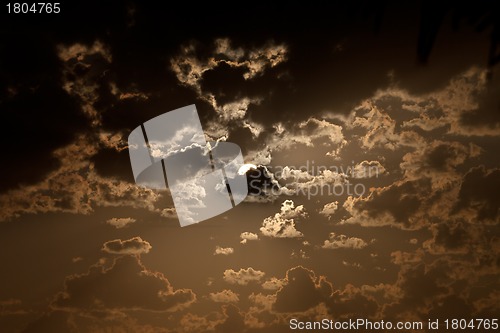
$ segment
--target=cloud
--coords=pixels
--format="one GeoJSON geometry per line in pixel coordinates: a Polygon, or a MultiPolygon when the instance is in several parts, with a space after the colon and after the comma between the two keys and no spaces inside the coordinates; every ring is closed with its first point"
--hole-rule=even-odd
{"type": "Polygon", "coordinates": [[[295,229],[295,218],[304,218],[308,216],[302,204],[296,207],[295,206],[293,200],[285,200],[282,204],[281,211],[273,216],[265,218],[260,229],[263,235],[274,238],[298,238],[303,237],[303,234],[299,231],[295,229]]]}
{"type": "Polygon", "coordinates": [[[284,280],[273,277],[270,279],[265,281],[262,285],[263,288],[267,290],[277,290],[281,288],[282,286],[286,284],[286,281],[284,280]]]}
{"type": "Polygon", "coordinates": [[[215,331],[215,327],[220,324],[224,322],[225,318],[220,314],[218,312],[214,313],[213,312],[208,315],[202,316],[192,313],[187,313],[183,315],[179,322],[179,326],[182,327],[182,332],[204,332],[215,331]]]}
{"type": "Polygon", "coordinates": [[[163,217],[170,218],[177,218],[177,214],[176,211],[174,207],[170,207],[162,210],[161,211],[160,215],[163,217]]]}
{"type": "Polygon", "coordinates": [[[435,99],[443,111],[445,117],[441,117],[441,122],[449,126],[449,133],[466,136],[500,136],[500,122],[498,117],[491,116],[498,110],[498,95],[491,93],[495,90],[498,90],[498,78],[493,83],[497,87],[489,86],[486,78],[487,74],[487,69],[474,66],[451,79],[446,87],[442,90],[431,94],[430,97],[435,99]]]}
{"type": "Polygon", "coordinates": [[[478,300],[473,303],[475,313],[475,317],[477,318],[482,315],[486,317],[494,317],[496,312],[497,314],[500,310],[500,302],[499,304],[500,296],[500,291],[496,290],[493,290],[485,297],[478,300]]]}
{"type": "MultiPolygon", "coordinates": [[[[211,56],[204,59],[196,55],[196,47],[193,43],[182,48],[179,56],[171,59],[171,68],[180,82],[194,89],[200,93],[202,89],[200,83],[205,72],[213,69],[222,64],[235,68],[241,68],[245,71],[243,74],[244,79],[250,79],[256,76],[263,74],[267,68],[276,66],[285,61],[286,61],[287,47],[282,44],[276,44],[273,42],[269,42],[260,48],[255,48],[249,51],[238,48],[232,48],[230,39],[215,39],[214,46],[211,56]]],[[[206,99],[210,99],[209,95],[206,99]]]]}
{"type": "Polygon", "coordinates": [[[25,315],[29,313],[29,311],[24,308],[23,303],[21,300],[13,298],[12,298],[4,300],[0,300],[0,320],[5,317],[15,315],[13,316],[25,315]]]}
{"type": "MultiPolygon", "coordinates": [[[[342,126],[330,122],[326,120],[318,119],[314,117],[311,117],[305,121],[298,123],[297,129],[290,134],[290,143],[297,144],[303,144],[306,146],[310,147],[314,146],[314,142],[321,139],[327,139],[329,144],[333,146],[337,145],[341,147],[346,143],[344,138],[342,126]]],[[[287,131],[282,133],[285,137],[289,135],[287,131]]],[[[289,144],[286,141],[282,144],[289,144]]]]}
{"type": "Polygon", "coordinates": [[[261,98],[255,98],[251,99],[247,97],[242,98],[242,99],[219,106],[216,110],[222,119],[222,120],[226,122],[234,120],[239,120],[245,118],[248,109],[251,103],[252,104],[256,105],[260,104],[261,98]]]}
{"type": "Polygon", "coordinates": [[[362,239],[355,237],[349,237],[343,234],[337,235],[334,233],[330,233],[329,240],[325,240],[322,248],[327,249],[337,249],[341,248],[350,249],[364,249],[369,244],[362,239]]]}
{"type": "Polygon", "coordinates": [[[223,322],[215,327],[216,332],[226,333],[243,332],[245,331],[245,326],[244,317],[239,308],[231,304],[223,306],[223,313],[225,318],[224,322],[223,322]]]}
{"type": "MultiPolygon", "coordinates": [[[[399,288],[390,284],[363,285],[359,287],[348,284],[340,289],[335,289],[325,276],[318,276],[313,270],[300,266],[288,269],[283,279],[271,278],[270,289],[277,290],[275,294],[266,295],[253,293],[249,298],[254,304],[247,313],[247,323],[260,328],[269,327],[278,322],[287,322],[292,318],[308,321],[320,318],[351,318],[361,313],[370,317],[382,319],[387,318],[382,313],[384,307],[376,301],[378,300],[385,301],[389,304],[399,299],[401,295],[399,288]]],[[[344,265],[359,267],[359,263],[353,263],[344,261],[344,265]]]]}
{"type": "MultiPolygon", "coordinates": [[[[361,128],[366,130],[359,140],[363,148],[372,149],[377,147],[394,150],[398,147],[405,146],[411,147],[420,141],[416,129],[422,130],[426,132],[441,130],[450,135],[456,135],[464,137],[479,136],[500,136],[500,119],[493,114],[492,110],[498,109],[498,98],[493,96],[492,91],[496,89],[488,86],[486,78],[486,69],[474,66],[451,78],[444,88],[425,94],[418,95],[412,94],[401,88],[393,86],[378,91],[370,98],[365,100],[357,106],[346,122],[346,126],[350,128],[361,128]],[[401,114],[390,117],[391,109],[386,107],[389,100],[399,108],[401,114]],[[400,117],[405,114],[405,118],[400,117]]],[[[494,84],[498,88],[499,80],[497,79],[494,84]]],[[[428,133],[423,133],[426,137],[428,133]]]]}
{"type": "Polygon", "coordinates": [[[406,252],[398,250],[391,253],[391,262],[397,265],[410,265],[417,264],[422,262],[425,255],[425,253],[420,249],[417,250],[413,252],[406,252]]]}
{"type": "Polygon", "coordinates": [[[366,161],[366,160],[359,163],[354,166],[351,172],[351,176],[354,178],[368,178],[377,177],[385,173],[385,169],[379,161],[366,161]]]}
{"type": "Polygon", "coordinates": [[[98,174],[91,159],[97,152],[100,144],[94,140],[91,135],[78,135],[74,142],[54,151],[53,155],[59,162],[59,167],[46,175],[44,179],[35,184],[11,190],[0,195],[0,203],[4,208],[0,213],[0,220],[7,220],[18,217],[22,214],[30,214],[56,212],[87,215],[93,212],[95,207],[128,207],[144,209],[154,212],[160,212],[154,205],[162,197],[159,192],[137,186],[129,182],[110,177],[104,177],[98,174]]]}
{"type": "MultiPolygon", "coordinates": [[[[265,140],[265,147],[250,151],[246,154],[246,158],[249,163],[266,165],[270,165],[274,154],[293,149],[307,147],[314,148],[326,156],[332,156],[337,158],[343,147],[348,143],[344,136],[342,126],[323,119],[319,119],[315,117],[310,117],[307,120],[289,125],[290,124],[277,123],[273,124],[274,131],[266,133],[265,140]]],[[[288,169],[294,169],[293,166],[288,169]]]]}
{"type": "Polygon", "coordinates": [[[129,218],[112,218],[107,220],[106,223],[107,223],[117,228],[118,229],[123,228],[131,224],[136,222],[136,219],[128,217],[129,218]]]}
{"type": "Polygon", "coordinates": [[[248,269],[243,269],[243,268],[238,271],[234,271],[233,269],[228,269],[224,271],[223,277],[225,281],[231,284],[246,285],[250,282],[259,282],[265,274],[265,273],[259,270],[255,270],[251,267],[247,268],[248,269]]]}
{"type": "Polygon", "coordinates": [[[483,234],[487,233],[483,226],[478,226],[468,223],[465,221],[451,219],[445,223],[433,224],[429,226],[429,228],[433,236],[432,238],[423,242],[422,247],[430,253],[435,255],[454,254],[460,254],[465,255],[471,251],[481,243],[481,237],[485,236],[483,234]]]}
{"type": "Polygon", "coordinates": [[[71,60],[75,60],[79,62],[83,61],[88,57],[95,55],[99,55],[106,59],[108,62],[112,62],[112,56],[108,48],[101,41],[97,40],[90,46],[88,46],[80,43],[76,43],[68,46],[60,45],[58,47],[58,55],[61,60],[66,62],[71,60]]]}
{"type": "Polygon", "coordinates": [[[305,311],[313,307],[326,300],[333,292],[332,286],[323,276],[317,277],[313,271],[301,266],[298,266],[287,271],[285,278],[286,284],[276,293],[276,301],[273,306],[273,309],[278,312],[300,312],[305,311]]]}
{"type": "Polygon", "coordinates": [[[135,255],[148,253],[152,247],[149,242],[145,241],[140,237],[134,237],[124,241],[117,239],[105,242],[103,246],[102,251],[113,254],[130,254],[135,255]]]}
{"type": "Polygon", "coordinates": [[[244,232],[240,234],[241,241],[240,242],[240,243],[245,244],[249,241],[251,241],[258,240],[259,238],[257,234],[249,232],[244,232]]]}
{"type": "Polygon", "coordinates": [[[420,209],[428,198],[423,197],[422,193],[429,190],[429,182],[412,181],[407,182],[396,182],[388,186],[372,189],[370,194],[366,197],[357,197],[349,196],[342,206],[352,215],[347,219],[340,222],[344,224],[359,224],[365,226],[393,226],[404,229],[421,229],[426,223],[422,216],[427,212],[420,209]]]}
{"type": "Polygon", "coordinates": [[[226,289],[216,293],[210,293],[209,295],[209,299],[215,302],[220,303],[235,303],[239,302],[239,298],[237,294],[230,290],[226,289]]]}
{"type": "Polygon", "coordinates": [[[216,248],[214,252],[214,255],[229,255],[234,253],[234,249],[230,247],[225,248],[218,246],[216,246],[216,248]]]}
{"type": "Polygon", "coordinates": [[[115,82],[111,82],[110,85],[110,90],[111,94],[117,96],[119,100],[125,100],[129,99],[140,100],[145,100],[149,99],[149,96],[142,92],[136,90],[138,89],[133,89],[132,91],[124,92],[119,88],[115,82]]]}
{"type": "Polygon", "coordinates": [[[200,98],[209,104],[215,111],[218,117],[209,121],[209,128],[218,128],[210,131],[209,136],[213,138],[227,137],[229,124],[236,124],[240,127],[249,129],[253,137],[258,137],[263,130],[262,125],[247,118],[248,108],[261,104],[262,98],[258,96],[249,96],[241,97],[226,90],[236,85],[231,80],[241,79],[242,83],[260,76],[268,69],[278,65],[286,60],[287,48],[285,44],[278,44],[270,41],[261,46],[250,49],[245,49],[232,47],[232,43],[228,38],[215,40],[212,47],[207,56],[202,56],[198,49],[196,43],[190,43],[181,48],[179,55],[170,59],[170,67],[181,84],[194,90],[200,98]],[[224,92],[220,92],[220,84],[216,83],[218,88],[210,88],[210,81],[220,82],[222,80],[229,82],[224,92]],[[226,96],[236,96],[230,99],[226,96]]]}
{"type": "Polygon", "coordinates": [[[118,152],[128,149],[128,142],[124,139],[126,135],[122,132],[114,133],[107,132],[102,130],[99,134],[99,139],[100,143],[104,148],[108,148],[118,152]]]}
{"type": "Polygon", "coordinates": [[[246,172],[247,181],[250,195],[245,199],[248,202],[272,202],[277,199],[279,195],[289,190],[281,186],[277,180],[275,179],[274,175],[267,167],[262,165],[258,165],[257,168],[252,168],[246,172]]]}
{"type": "Polygon", "coordinates": [[[375,105],[370,99],[362,103],[355,111],[356,114],[366,112],[360,116],[356,116],[348,126],[363,128],[367,131],[360,139],[361,147],[369,150],[378,147],[391,150],[395,150],[402,142],[401,138],[396,129],[396,122],[384,111],[375,105]]]}
{"type": "Polygon", "coordinates": [[[442,189],[452,186],[454,182],[460,181],[461,175],[456,171],[456,167],[464,163],[469,158],[473,156],[472,149],[458,142],[446,142],[435,140],[428,143],[424,146],[410,153],[404,155],[400,164],[401,169],[404,171],[404,179],[414,181],[424,179],[429,179],[433,190],[442,189]]]}
{"type": "Polygon", "coordinates": [[[338,210],[338,201],[336,201],[329,203],[325,204],[319,214],[326,216],[330,221],[331,216],[338,210]]]}
{"type": "Polygon", "coordinates": [[[90,46],[88,46],[78,43],[67,46],[63,45],[58,45],[58,54],[64,65],[63,74],[63,89],[69,94],[77,98],[81,101],[81,110],[89,119],[94,127],[101,125],[101,114],[97,110],[95,105],[99,98],[98,94],[100,77],[107,67],[112,61],[111,51],[101,42],[97,40],[90,46]]]}
{"type": "Polygon", "coordinates": [[[318,170],[309,170],[295,169],[295,167],[286,166],[282,168],[275,167],[275,176],[281,187],[279,188],[280,194],[293,195],[303,195],[308,197],[312,196],[320,195],[324,196],[335,195],[345,192],[342,186],[348,185],[348,176],[341,171],[333,170],[326,168],[318,168],[318,170]]]}
{"type": "Polygon", "coordinates": [[[122,256],[114,259],[110,267],[106,267],[101,263],[91,266],[87,273],[73,275],[66,278],[64,291],[58,294],[53,303],[53,307],[58,310],[84,312],[89,314],[121,312],[136,310],[159,312],[173,312],[187,307],[196,300],[195,294],[189,289],[180,289],[174,290],[162,273],[149,271],[142,263],[137,256],[122,256]]]}
{"type": "Polygon", "coordinates": [[[490,221],[490,223],[498,222],[500,215],[499,206],[500,208],[500,197],[497,195],[500,184],[500,169],[496,168],[492,169],[487,169],[483,166],[479,166],[473,168],[468,171],[463,180],[459,190],[458,199],[453,209],[454,214],[460,212],[478,221],[490,221]]]}

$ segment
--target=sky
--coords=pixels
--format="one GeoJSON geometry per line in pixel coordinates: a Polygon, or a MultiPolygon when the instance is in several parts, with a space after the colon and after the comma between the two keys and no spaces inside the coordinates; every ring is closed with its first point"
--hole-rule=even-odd
{"type": "Polygon", "coordinates": [[[0,111],[3,125],[0,182],[0,332],[291,332],[290,321],[354,320],[427,322],[431,319],[498,319],[500,312],[500,196],[500,156],[497,149],[500,142],[500,15],[492,0],[455,3],[370,1],[270,4],[250,1],[244,4],[217,2],[177,4],[143,1],[74,1],[61,3],[60,14],[10,13],[3,5],[0,23],[0,111]],[[170,190],[147,189],[134,183],[127,138],[133,129],[160,114],[192,104],[196,105],[206,141],[233,142],[240,146],[245,163],[255,165],[246,174],[250,193],[244,201],[231,210],[197,224],[180,227],[170,190]]]}

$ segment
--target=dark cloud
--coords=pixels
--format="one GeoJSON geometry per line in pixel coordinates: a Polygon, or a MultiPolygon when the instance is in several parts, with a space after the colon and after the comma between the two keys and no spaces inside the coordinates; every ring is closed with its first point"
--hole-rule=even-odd
{"type": "Polygon", "coordinates": [[[396,302],[389,304],[383,309],[383,313],[386,318],[397,318],[401,319],[410,317],[412,314],[422,319],[429,316],[430,304],[435,303],[449,295],[449,289],[443,281],[446,281],[446,274],[442,269],[434,267],[432,270],[423,263],[407,263],[404,268],[400,271],[396,285],[399,291],[396,302]]]}
{"type": "Polygon", "coordinates": [[[95,166],[96,172],[100,175],[104,177],[119,178],[132,183],[134,182],[132,171],[130,169],[130,158],[127,150],[118,151],[113,148],[103,148],[98,151],[91,159],[95,166]]]}
{"type": "Polygon", "coordinates": [[[266,193],[275,191],[279,191],[279,185],[275,179],[272,173],[268,170],[266,166],[257,166],[257,169],[249,169],[246,174],[249,191],[249,195],[260,197],[266,198],[266,193]]]}
{"type": "Polygon", "coordinates": [[[147,253],[151,250],[152,247],[149,242],[145,241],[140,237],[134,237],[127,240],[123,240],[117,239],[105,242],[103,245],[102,251],[109,253],[116,254],[128,254],[135,255],[147,253]]]}
{"type": "Polygon", "coordinates": [[[303,237],[303,233],[299,231],[295,228],[295,218],[303,219],[308,217],[303,205],[296,206],[292,200],[286,200],[282,203],[280,212],[275,214],[272,216],[265,218],[260,229],[261,233],[265,236],[275,238],[299,238],[303,237]]]}
{"type": "MultiPolygon", "coordinates": [[[[495,146],[500,133],[497,59],[498,25],[493,2],[400,3],[358,1],[353,3],[248,4],[244,9],[215,3],[177,4],[174,15],[168,4],[133,0],[104,2],[94,0],[64,3],[62,15],[9,15],[0,19],[0,107],[6,128],[1,137],[4,143],[0,184],[0,233],[17,250],[4,254],[8,275],[0,304],[0,327],[31,332],[208,332],[288,332],[287,322],[292,316],[306,320],[321,318],[415,319],[464,317],[493,318],[498,312],[499,233],[498,224],[500,204],[497,193],[500,183],[495,146]],[[239,143],[247,162],[258,166],[247,173],[251,194],[243,204],[219,218],[186,229],[163,224],[137,223],[126,229],[133,219],[113,216],[131,216],[141,221],[177,216],[167,193],[138,188],[132,178],[127,149],[127,134],[143,122],[168,111],[196,102],[207,137],[239,143]],[[31,247],[15,246],[11,230],[29,236],[35,223],[42,230],[34,245],[49,234],[59,235],[54,247],[65,249],[67,264],[43,274],[35,288],[15,269],[24,266],[44,270],[29,260],[31,247]],[[95,221],[112,234],[72,254],[65,235],[43,228],[47,219],[67,222],[68,213],[90,226],[81,226],[82,235],[89,234],[95,221]],[[342,186],[352,182],[367,186],[363,195],[319,195],[304,199],[317,185],[342,186]],[[352,166],[350,172],[311,172],[292,167],[314,159],[318,164],[352,166]],[[64,289],[52,302],[33,297],[33,290],[53,290],[57,274],[67,277],[64,289]],[[103,259],[82,274],[73,274],[88,260],[96,260],[103,252],[120,255],[109,261],[103,259]],[[147,269],[141,260],[145,260],[183,288],[175,290],[162,273],[147,269]],[[161,252],[136,234],[137,230],[154,244],[168,243],[161,252]],[[189,286],[204,296],[198,300],[189,286]],[[370,176],[370,168],[384,176],[370,176]],[[14,295],[20,289],[28,298],[14,295]]],[[[48,252],[41,245],[36,252],[42,260],[48,252]]]]}
{"type": "Polygon", "coordinates": [[[246,332],[245,328],[244,317],[242,313],[240,312],[239,308],[233,305],[228,305],[223,307],[223,313],[226,318],[223,323],[219,324],[215,328],[217,332],[225,333],[242,332],[246,332]]]}
{"type": "Polygon", "coordinates": [[[379,305],[375,300],[373,296],[368,292],[348,284],[344,290],[339,290],[334,293],[328,303],[329,309],[334,318],[342,317],[343,318],[350,318],[354,316],[359,316],[362,314],[363,316],[372,317],[376,316],[381,307],[379,305]]]}
{"type": "Polygon", "coordinates": [[[455,211],[461,211],[471,209],[477,212],[475,217],[479,220],[485,220],[483,219],[497,221],[500,213],[500,198],[496,194],[500,184],[500,170],[496,169],[488,170],[483,166],[479,166],[472,169],[466,174],[460,188],[459,199],[454,208],[455,211]]]}
{"type": "Polygon", "coordinates": [[[106,267],[101,264],[97,264],[91,267],[87,273],[68,277],[65,282],[65,290],[56,297],[53,306],[58,309],[72,311],[78,311],[92,313],[134,310],[157,311],[175,311],[187,307],[196,300],[195,294],[189,289],[180,289],[174,290],[167,279],[161,273],[149,271],[136,256],[124,256],[115,259],[110,267],[106,267]]]}
{"type": "Polygon", "coordinates": [[[360,201],[359,209],[366,210],[369,216],[373,218],[378,217],[384,213],[388,213],[399,223],[407,226],[411,225],[410,218],[418,209],[421,205],[420,193],[419,185],[415,182],[404,182],[406,183],[394,185],[388,188],[381,189],[381,191],[373,192],[371,197],[366,201],[360,201]]]}
{"type": "Polygon", "coordinates": [[[274,309],[279,312],[300,312],[305,311],[317,305],[331,296],[333,290],[331,284],[326,281],[324,277],[317,277],[313,271],[300,266],[291,269],[287,271],[285,279],[286,283],[276,294],[276,301],[274,304],[274,309]]]}
{"type": "Polygon", "coordinates": [[[34,31],[14,35],[6,33],[4,29],[1,33],[2,38],[0,62],[8,65],[2,66],[0,84],[0,107],[2,111],[2,123],[12,126],[13,131],[3,130],[0,137],[3,143],[3,170],[0,176],[0,192],[17,187],[22,184],[29,185],[42,179],[44,175],[58,166],[58,161],[50,154],[53,150],[71,142],[75,133],[88,128],[88,123],[80,111],[78,102],[66,93],[63,89],[61,79],[61,66],[53,43],[46,37],[34,31]]]}
{"type": "Polygon", "coordinates": [[[34,185],[12,190],[0,196],[0,201],[4,207],[0,214],[0,220],[9,220],[24,214],[43,212],[63,212],[77,214],[89,214],[97,207],[115,207],[120,206],[143,207],[154,212],[160,213],[160,209],[155,207],[155,203],[161,197],[160,193],[144,188],[139,187],[132,183],[125,182],[116,178],[107,178],[96,174],[95,169],[89,159],[95,154],[98,149],[97,143],[87,136],[79,136],[73,143],[57,150],[52,154],[60,161],[60,166],[55,170],[49,173],[44,180],[34,185]]]}

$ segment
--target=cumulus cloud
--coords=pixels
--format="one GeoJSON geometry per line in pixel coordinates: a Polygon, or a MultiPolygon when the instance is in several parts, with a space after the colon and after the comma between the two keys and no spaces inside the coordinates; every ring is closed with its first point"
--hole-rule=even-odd
{"type": "Polygon", "coordinates": [[[45,178],[38,183],[8,191],[0,196],[0,202],[4,208],[0,213],[0,220],[8,220],[26,214],[57,212],[88,215],[93,212],[95,207],[128,207],[144,209],[154,212],[159,212],[159,209],[155,207],[155,203],[161,198],[161,194],[157,191],[140,187],[126,181],[102,176],[96,171],[91,159],[99,151],[99,144],[89,135],[81,135],[76,137],[74,142],[53,152],[61,166],[47,174],[45,178]]]}
{"type": "Polygon", "coordinates": [[[319,213],[322,215],[326,216],[329,220],[333,214],[338,210],[338,201],[333,201],[335,202],[328,203],[324,205],[322,209],[319,213]]]}
{"type": "MultiPolygon", "coordinates": [[[[478,135],[481,136],[500,136],[500,121],[490,116],[492,111],[496,106],[494,94],[490,96],[490,91],[486,77],[488,70],[474,66],[451,79],[449,83],[444,89],[430,94],[429,98],[433,98],[442,110],[444,115],[437,120],[443,126],[449,126],[449,133],[466,136],[478,135]]],[[[421,117],[424,124],[426,123],[425,113],[421,117]]],[[[428,121],[436,120],[434,117],[428,117],[428,121]]],[[[496,80],[497,87],[491,90],[498,90],[498,80],[496,80]]]]}
{"type": "Polygon", "coordinates": [[[220,303],[235,303],[239,302],[239,298],[237,294],[230,290],[226,289],[216,293],[210,293],[209,295],[209,299],[215,302],[220,303]]]}
{"type": "Polygon", "coordinates": [[[149,271],[136,256],[123,256],[115,259],[110,267],[106,267],[101,263],[91,266],[88,273],[72,275],[66,278],[64,291],[58,294],[53,304],[54,308],[59,310],[84,312],[89,314],[108,313],[121,313],[125,311],[138,310],[160,312],[168,312],[177,311],[188,306],[196,300],[195,294],[189,289],[174,289],[162,273],[149,271]]]}
{"type": "Polygon", "coordinates": [[[423,179],[430,179],[433,190],[443,189],[450,186],[455,182],[460,181],[461,175],[456,171],[456,167],[464,163],[469,158],[474,156],[470,147],[457,142],[435,140],[428,143],[424,146],[410,153],[405,154],[402,158],[400,166],[404,173],[405,179],[412,181],[417,181],[423,179]]]}
{"type": "Polygon", "coordinates": [[[60,45],[58,47],[58,54],[60,59],[64,61],[76,60],[80,62],[85,60],[85,58],[94,55],[99,55],[106,59],[108,62],[112,62],[112,56],[108,47],[106,47],[101,41],[97,40],[91,45],[85,45],[80,43],[76,43],[68,46],[60,45]]]}
{"type": "Polygon", "coordinates": [[[281,211],[273,216],[265,218],[260,229],[263,235],[275,238],[298,238],[303,237],[303,234],[295,228],[295,223],[294,219],[308,217],[303,205],[295,206],[293,200],[285,200],[282,204],[281,211]]]}
{"type": "Polygon", "coordinates": [[[277,290],[281,288],[282,286],[286,284],[286,281],[282,279],[278,279],[278,278],[273,277],[270,279],[265,281],[262,285],[263,288],[267,290],[277,290]]]}
{"type": "Polygon", "coordinates": [[[417,133],[416,129],[427,131],[443,130],[447,135],[457,135],[465,137],[476,136],[500,136],[500,123],[498,119],[485,120],[493,117],[489,114],[495,107],[486,79],[486,70],[478,67],[472,67],[467,70],[453,77],[443,89],[422,95],[412,94],[405,90],[397,87],[391,87],[380,90],[370,98],[362,102],[354,110],[350,117],[345,119],[345,127],[350,128],[362,128],[365,132],[360,138],[361,147],[368,149],[381,148],[392,150],[402,147],[415,147],[422,144],[423,137],[417,133]],[[388,100],[392,101],[401,108],[400,114],[404,114],[406,119],[402,120],[401,116],[391,116],[389,108],[384,109],[383,105],[387,105],[388,100]],[[486,99],[491,105],[484,105],[486,99]]]}
{"type": "Polygon", "coordinates": [[[351,175],[354,178],[368,178],[377,177],[385,173],[385,169],[379,161],[365,161],[357,164],[352,168],[351,175]]]}
{"type": "Polygon", "coordinates": [[[214,252],[214,255],[229,255],[234,253],[234,249],[230,247],[225,248],[218,246],[216,246],[216,248],[214,252]]]}
{"type": "Polygon", "coordinates": [[[223,314],[225,318],[223,322],[219,324],[215,327],[215,331],[224,333],[241,332],[245,331],[245,325],[244,316],[240,309],[232,304],[229,304],[222,307],[223,314]]]}
{"type": "Polygon", "coordinates": [[[256,105],[260,104],[261,99],[257,98],[251,99],[245,96],[245,98],[219,106],[216,110],[225,122],[226,121],[236,120],[245,118],[248,109],[251,103],[252,104],[256,105]]]}
{"type": "Polygon", "coordinates": [[[170,207],[162,210],[161,211],[160,215],[163,217],[170,218],[177,218],[177,214],[176,211],[174,207],[170,207]]]}
{"type": "Polygon", "coordinates": [[[341,248],[350,249],[362,249],[369,245],[367,242],[360,238],[354,237],[349,237],[343,234],[337,235],[334,233],[330,233],[329,240],[325,240],[322,248],[327,249],[337,249],[341,248]]]}
{"type": "Polygon", "coordinates": [[[257,234],[249,232],[244,232],[240,234],[241,241],[240,242],[241,244],[245,244],[249,241],[251,241],[258,240],[259,238],[257,234]]]}
{"type": "Polygon", "coordinates": [[[233,71],[244,80],[250,80],[261,75],[268,69],[276,66],[285,61],[288,50],[285,44],[277,44],[271,41],[261,46],[246,50],[232,46],[232,42],[226,38],[215,40],[209,55],[204,57],[199,54],[197,46],[193,43],[186,45],[181,48],[179,55],[170,60],[171,69],[180,83],[194,90],[198,96],[212,106],[218,116],[217,120],[211,120],[208,128],[218,128],[210,131],[209,136],[213,138],[228,137],[228,124],[237,124],[243,128],[248,128],[254,137],[258,137],[263,130],[263,126],[247,118],[247,110],[253,105],[259,105],[262,99],[261,97],[253,96],[240,97],[230,100],[223,94],[218,94],[203,88],[203,84],[206,80],[207,73],[213,73],[222,68],[233,71]]]}
{"type": "Polygon", "coordinates": [[[91,213],[95,207],[126,206],[137,208],[141,207],[153,211],[160,211],[153,205],[161,196],[158,192],[138,187],[134,184],[111,177],[104,177],[96,171],[93,159],[102,148],[107,148],[120,152],[127,148],[125,134],[121,131],[110,133],[102,128],[101,115],[94,107],[99,98],[101,76],[112,60],[110,50],[102,43],[97,41],[90,45],[82,44],[58,45],[58,54],[63,64],[62,68],[63,74],[62,82],[64,90],[80,104],[81,112],[87,116],[94,129],[93,133],[77,134],[72,142],[51,152],[56,162],[57,167],[36,184],[16,188],[11,191],[0,196],[0,202],[4,203],[8,202],[9,208],[4,210],[0,213],[0,220],[15,218],[24,213],[35,213],[58,212],[85,214],[91,213]]]}
{"type": "Polygon", "coordinates": [[[129,218],[112,218],[107,220],[106,223],[115,227],[119,229],[128,226],[128,225],[136,222],[136,219],[128,217],[129,218]]]}
{"type": "Polygon", "coordinates": [[[245,79],[250,79],[256,76],[263,74],[267,68],[274,67],[285,61],[288,50],[286,45],[270,42],[259,48],[247,51],[240,48],[233,48],[229,39],[216,39],[214,43],[214,47],[212,55],[207,58],[203,59],[196,54],[196,47],[193,43],[182,48],[179,56],[171,59],[171,68],[180,82],[198,91],[202,90],[199,82],[203,77],[204,73],[222,64],[225,64],[231,67],[244,69],[246,73],[242,74],[245,79]],[[225,57],[216,57],[216,55],[221,55],[225,57]]]}
{"type": "Polygon", "coordinates": [[[335,194],[337,190],[333,187],[339,187],[348,184],[347,175],[336,170],[325,169],[317,170],[317,174],[313,174],[314,170],[306,170],[296,169],[290,166],[286,166],[279,170],[276,171],[275,176],[282,186],[280,189],[282,193],[288,194],[317,195],[321,194],[325,196],[335,194]]]}
{"type": "Polygon", "coordinates": [[[251,267],[247,268],[248,269],[243,269],[243,268],[238,271],[234,271],[233,269],[228,269],[224,271],[223,277],[226,282],[233,284],[246,285],[250,282],[259,282],[265,274],[265,273],[259,270],[256,270],[251,267]]]}
{"type": "Polygon", "coordinates": [[[396,129],[396,121],[391,118],[387,113],[378,107],[371,101],[365,101],[355,110],[356,114],[361,114],[353,119],[352,123],[347,125],[355,128],[358,127],[365,129],[366,133],[360,139],[361,147],[368,149],[379,147],[391,150],[395,150],[402,142],[401,138],[396,129]]]}
{"type": "MultiPolygon", "coordinates": [[[[332,156],[337,158],[343,148],[347,143],[343,133],[343,128],[339,125],[324,119],[319,119],[315,117],[310,118],[296,124],[287,125],[280,123],[273,124],[274,131],[267,134],[265,139],[266,143],[265,149],[260,149],[249,151],[246,155],[248,162],[255,164],[270,165],[271,163],[273,154],[289,150],[300,147],[314,148],[327,156],[332,156]]],[[[288,169],[295,169],[293,166],[288,169]]]]}
{"type": "Polygon", "coordinates": [[[424,189],[429,183],[411,182],[396,182],[388,186],[371,189],[370,194],[366,197],[357,197],[349,196],[344,203],[343,206],[352,216],[340,222],[343,224],[359,224],[365,226],[394,226],[403,229],[419,229],[423,227],[426,222],[423,218],[425,212],[419,209],[424,203],[426,198],[421,197],[424,190],[429,191],[429,189],[424,189]],[[422,191],[421,187],[425,187],[422,191]]]}
{"type": "Polygon", "coordinates": [[[109,253],[116,254],[128,254],[135,255],[148,253],[152,247],[149,242],[145,241],[140,237],[134,237],[127,240],[123,240],[117,239],[105,242],[103,246],[102,251],[109,253]]]}
{"type": "Polygon", "coordinates": [[[276,301],[273,306],[274,309],[279,312],[300,312],[305,311],[317,305],[330,297],[333,291],[332,285],[323,276],[317,277],[313,271],[301,266],[298,266],[287,271],[285,278],[285,285],[276,293],[276,301]]]}
{"type": "MultiPolygon", "coordinates": [[[[292,132],[292,143],[297,144],[303,144],[309,147],[314,146],[314,142],[320,139],[328,139],[328,143],[333,146],[338,145],[343,145],[347,142],[344,138],[343,131],[341,126],[330,122],[326,120],[319,119],[312,117],[298,124],[295,133],[292,132]]],[[[286,132],[282,132],[283,136],[286,132]]]]}

